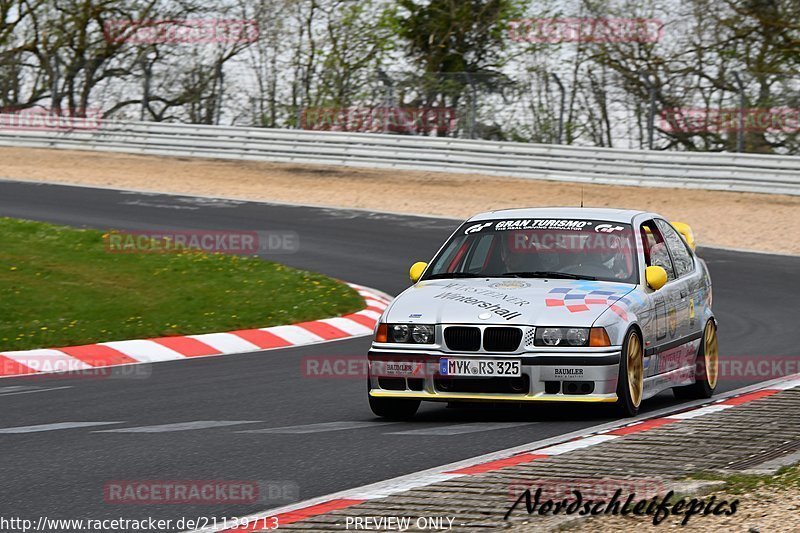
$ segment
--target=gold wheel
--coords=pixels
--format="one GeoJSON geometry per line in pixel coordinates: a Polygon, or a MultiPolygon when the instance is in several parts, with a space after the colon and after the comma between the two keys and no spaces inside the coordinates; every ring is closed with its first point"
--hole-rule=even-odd
{"type": "Polygon", "coordinates": [[[708,322],[705,328],[704,335],[704,344],[703,349],[705,369],[706,378],[709,388],[714,389],[717,383],[719,363],[717,337],[716,332],[716,328],[712,322],[708,322]]]}
{"type": "Polygon", "coordinates": [[[633,406],[638,407],[641,401],[643,392],[643,358],[641,342],[636,334],[632,333],[628,339],[627,354],[627,374],[630,399],[633,406]]]}

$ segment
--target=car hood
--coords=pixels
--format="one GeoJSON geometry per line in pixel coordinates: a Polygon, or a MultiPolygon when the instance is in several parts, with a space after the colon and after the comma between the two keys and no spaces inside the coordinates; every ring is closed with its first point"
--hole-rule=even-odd
{"type": "Polygon", "coordinates": [[[617,301],[636,287],[630,284],[600,281],[540,279],[466,278],[422,281],[410,287],[396,298],[387,312],[385,320],[390,323],[456,323],[532,325],[536,326],[555,325],[589,327],[611,305],[625,305],[617,301]]]}

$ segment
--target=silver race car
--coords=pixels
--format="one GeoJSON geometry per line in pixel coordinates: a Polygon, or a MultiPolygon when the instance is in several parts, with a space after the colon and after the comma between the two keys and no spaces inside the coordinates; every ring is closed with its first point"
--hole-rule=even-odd
{"type": "Polygon", "coordinates": [[[373,413],[383,417],[402,418],[412,417],[422,401],[560,402],[614,402],[623,417],[638,413],[642,401],[670,387],[679,398],[708,398],[714,393],[718,372],[717,325],[711,307],[711,280],[705,263],[695,254],[693,233],[687,224],[668,222],[658,214],[628,210],[585,208],[535,208],[494,211],[474,216],[455,231],[429,264],[420,262],[410,268],[413,285],[398,296],[381,316],[369,354],[368,396],[373,413]]]}

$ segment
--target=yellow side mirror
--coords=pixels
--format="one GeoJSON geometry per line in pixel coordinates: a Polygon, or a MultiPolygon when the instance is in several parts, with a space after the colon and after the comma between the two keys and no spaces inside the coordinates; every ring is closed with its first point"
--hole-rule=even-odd
{"type": "Polygon", "coordinates": [[[695,237],[693,231],[689,225],[685,223],[679,222],[671,222],[672,226],[682,235],[693,251],[696,247],[695,237]]]}
{"type": "Polygon", "coordinates": [[[666,284],[667,280],[667,272],[663,267],[657,266],[647,266],[645,274],[647,285],[654,290],[658,290],[666,284]]]}
{"type": "Polygon", "coordinates": [[[417,282],[427,267],[427,262],[415,262],[411,267],[409,271],[409,276],[412,282],[415,283],[417,282]]]}

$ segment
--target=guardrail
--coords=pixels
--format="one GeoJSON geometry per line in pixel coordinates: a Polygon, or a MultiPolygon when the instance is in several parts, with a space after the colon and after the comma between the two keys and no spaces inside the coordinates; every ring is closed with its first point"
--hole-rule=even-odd
{"type": "Polygon", "coordinates": [[[63,131],[11,128],[2,126],[11,122],[0,114],[0,146],[17,146],[121,152],[173,156],[191,156],[229,159],[308,163],[415,170],[457,172],[574,182],[739,191],[800,195],[800,157],[729,153],[671,152],[596,148],[394,135],[178,124],[106,120],[96,129],[63,131]]]}

